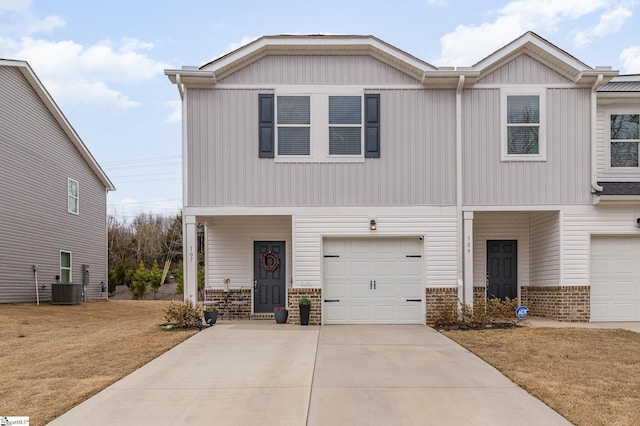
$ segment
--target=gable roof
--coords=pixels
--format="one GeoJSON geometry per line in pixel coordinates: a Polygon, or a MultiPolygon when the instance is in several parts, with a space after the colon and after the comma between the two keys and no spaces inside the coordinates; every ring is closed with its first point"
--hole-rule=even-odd
{"type": "Polygon", "coordinates": [[[34,72],[26,61],[3,59],[0,58],[0,66],[5,67],[12,67],[18,69],[33,89],[52,116],[60,126],[64,133],[74,145],[89,166],[108,191],[116,190],[113,184],[102,169],[78,135],[34,72]]]}
{"type": "Polygon", "coordinates": [[[304,55],[320,54],[369,55],[417,79],[422,81],[426,72],[435,71],[435,67],[373,36],[351,35],[275,35],[264,36],[210,62],[200,67],[184,67],[180,70],[165,70],[165,73],[173,83],[213,85],[219,80],[239,69],[267,55],[273,54],[304,55]]]}
{"type": "Polygon", "coordinates": [[[576,84],[591,85],[595,84],[599,75],[603,75],[605,82],[618,74],[609,67],[600,67],[592,68],[558,47],[533,32],[529,31],[475,64],[470,68],[485,75],[518,56],[525,53],[553,69],[576,84]]]}

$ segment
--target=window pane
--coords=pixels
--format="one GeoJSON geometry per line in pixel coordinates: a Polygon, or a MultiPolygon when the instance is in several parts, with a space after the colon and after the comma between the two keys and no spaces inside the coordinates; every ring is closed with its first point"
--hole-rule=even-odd
{"type": "Polygon", "coordinates": [[[73,180],[69,179],[68,182],[68,194],[71,196],[76,196],[76,198],[78,193],[77,188],[77,182],[73,180]]]}
{"type": "Polygon", "coordinates": [[[70,212],[77,213],[78,211],[78,200],[75,198],[70,196],[68,199],[68,211],[70,212]]]}
{"type": "Polygon", "coordinates": [[[71,254],[66,252],[61,252],[60,259],[60,263],[61,267],[66,268],[70,268],[71,264],[71,254]]]}
{"type": "Polygon", "coordinates": [[[638,167],[638,143],[634,142],[611,142],[611,167],[638,167]]]}
{"type": "Polygon", "coordinates": [[[332,155],[361,155],[361,127],[354,128],[352,127],[329,127],[329,153],[332,155]]]}
{"type": "Polygon", "coordinates": [[[69,283],[70,281],[70,270],[68,269],[63,269],[62,271],[61,269],[61,274],[60,281],[63,283],[69,283]]]}
{"type": "Polygon", "coordinates": [[[329,96],[329,124],[361,124],[361,98],[358,96],[329,96]]]}
{"type": "Polygon", "coordinates": [[[277,99],[278,103],[277,108],[278,118],[277,120],[278,124],[310,124],[310,98],[307,96],[279,96],[277,99]]]}
{"type": "Polygon", "coordinates": [[[520,95],[516,96],[507,96],[507,123],[540,123],[539,110],[539,96],[535,95],[529,95],[527,96],[520,95]]]}
{"type": "Polygon", "coordinates": [[[539,141],[538,135],[539,127],[533,127],[519,126],[517,127],[513,126],[508,128],[508,138],[507,142],[508,146],[508,154],[539,154],[538,139],[539,141]]]}
{"type": "Polygon", "coordinates": [[[278,155],[310,155],[310,129],[307,127],[295,127],[291,128],[285,127],[278,127],[278,155]]]}
{"type": "Polygon", "coordinates": [[[623,139],[640,139],[639,123],[640,115],[620,114],[616,115],[612,113],[611,118],[611,139],[623,139]]]}

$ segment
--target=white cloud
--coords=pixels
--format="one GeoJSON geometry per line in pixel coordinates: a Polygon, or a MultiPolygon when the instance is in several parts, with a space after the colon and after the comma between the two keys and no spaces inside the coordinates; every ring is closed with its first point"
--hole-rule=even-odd
{"type": "Polygon", "coordinates": [[[165,105],[172,110],[169,116],[165,119],[165,123],[170,124],[177,124],[181,123],[182,119],[182,101],[178,100],[174,100],[166,102],[165,101],[165,105]]]}
{"type": "Polygon", "coordinates": [[[162,74],[164,68],[169,68],[170,64],[154,60],[147,52],[155,47],[151,43],[131,38],[122,39],[118,42],[102,40],[92,44],[84,45],[72,40],[55,40],[32,35],[41,32],[50,31],[64,24],[61,18],[54,16],[48,16],[42,19],[34,17],[30,8],[31,2],[5,2],[0,7],[0,18],[5,11],[10,14],[9,18],[11,29],[4,26],[0,27],[0,57],[23,60],[27,60],[57,102],[61,104],[106,106],[124,109],[138,106],[139,102],[132,100],[115,85],[150,80],[162,74]],[[13,34],[16,26],[22,27],[20,34],[13,34]]]}
{"type": "Polygon", "coordinates": [[[447,4],[448,4],[449,0],[428,0],[425,2],[429,5],[436,6],[443,6],[447,4]]]}
{"type": "Polygon", "coordinates": [[[623,73],[628,74],[640,74],[640,45],[635,46],[624,49],[620,55],[620,58],[623,64],[623,73]]]}
{"type": "Polygon", "coordinates": [[[252,36],[245,36],[238,42],[234,42],[230,43],[227,47],[229,53],[249,43],[258,39],[258,37],[252,36]]]}
{"type": "Polygon", "coordinates": [[[608,6],[609,0],[565,0],[561,2],[553,0],[517,0],[509,3],[500,10],[490,12],[490,16],[496,16],[494,20],[477,25],[460,25],[453,32],[445,34],[441,39],[441,57],[433,62],[440,65],[468,66],[478,61],[529,30],[548,33],[554,33],[558,31],[558,27],[561,22],[569,20],[574,20],[608,6]]]}
{"type": "Polygon", "coordinates": [[[586,29],[577,33],[574,39],[574,41],[577,47],[584,47],[591,43],[594,38],[600,38],[619,31],[626,20],[630,18],[633,14],[632,10],[625,4],[621,4],[615,8],[607,11],[601,15],[599,23],[595,26],[586,29]]]}

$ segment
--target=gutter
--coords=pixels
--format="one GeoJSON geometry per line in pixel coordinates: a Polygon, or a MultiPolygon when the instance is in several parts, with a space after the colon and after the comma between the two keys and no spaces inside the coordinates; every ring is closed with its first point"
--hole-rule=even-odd
{"type": "Polygon", "coordinates": [[[597,91],[604,81],[604,77],[602,73],[600,73],[592,87],[591,92],[591,181],[592,193],[600,192],[604,189],[597,182],[597,153],[596,155],[597,143],[596,127],[597,117],[597,91]]]}

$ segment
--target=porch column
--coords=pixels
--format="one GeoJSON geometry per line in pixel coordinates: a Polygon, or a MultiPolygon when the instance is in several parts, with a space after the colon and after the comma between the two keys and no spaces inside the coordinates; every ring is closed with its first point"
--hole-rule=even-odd
{"type": "Polygon", "coordinates": [[[473,255],[474,251],[473,242],[473,223],[474,213],[472,212],[466,211],[463,212],[464,244],[464,279],[463,286],[464,288],[463,303],[473,306],[473,255]]]}
{"type": "Polygon", "coordinates": [[[184,216],[183,242],[183,266],[184,264],[183,277],[184,301],[192,301],[194,304],[197,303],[197,270],[198,266],[197,255],[197,229],[195,216],[184,216]]]}

